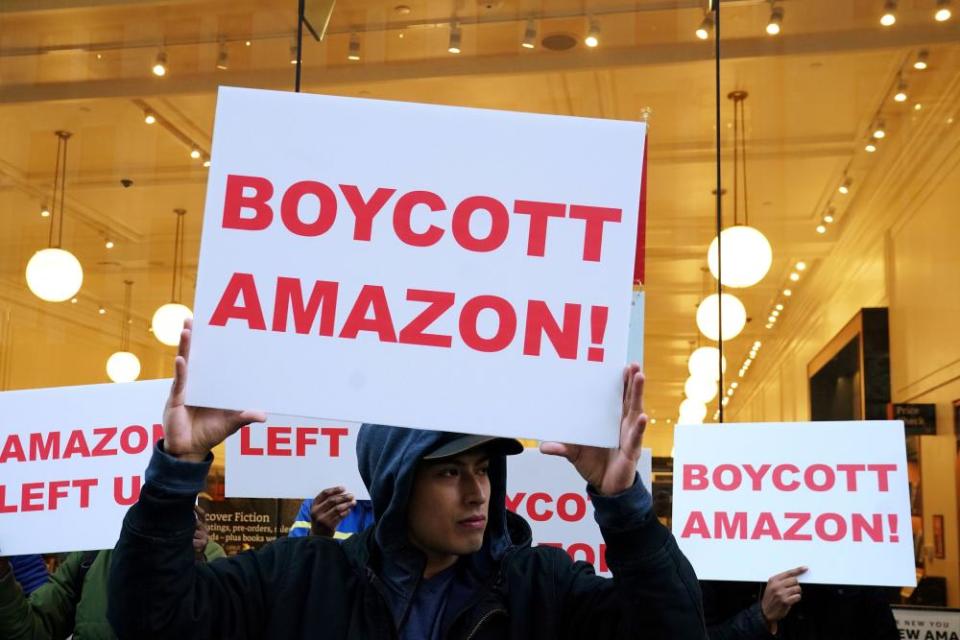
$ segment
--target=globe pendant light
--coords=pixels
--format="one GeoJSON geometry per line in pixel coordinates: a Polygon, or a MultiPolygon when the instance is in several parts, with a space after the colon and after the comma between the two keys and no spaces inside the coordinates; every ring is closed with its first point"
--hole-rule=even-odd
{"type": "Polygon", "coordinates": [[[83,284],[83,270],[81,264],[74,255],[62,248],[63,224],[65,209],[64,204],[67,152],[67,145],[72,133],[65,131],[55,131],[58,140],[57,152],[48,244],[48,248],[37,251],[28,262],[25,272],[28,287],[32,293],[42,300],[52,302],[60,302],[73,298],[83,284]],[[59,195],[59,216],[56,212],[59,195]],[[55,238],[54,228],[58,229],[55,238]]]}
{"type": "Polygon", "coordinates": [[[716,341],[727,341],[737,336],[744,328],[746,321],[746,311],[741,301],[732,294],[724,293],[708,295],[698,306],[696,317],[698,328],[708,339],[716,341]],[[722,309],[722,336],[721,333],[721,307],[722,309]]]}
{"type": "Polygon", "coordinates": [[[690,375],[684,385],[684,390],[686,397],[694,401],[703,403],[707,403],[714,399],[718,392],[718,386],[713,376],[703,377],[690,375]]]}
{"type": "Polygon", "coordinates": [[[174,212],[177,216],[174,252],[174,262],[170,302],[159,307],[153,315],[151,325],[154,336],[162,343],[169,346],[175,346],[179,344],[180,336],[185,320],[193,317],[192,311],[185,305],[181,304],[179,300],[182,295],[183,262],[184,225],[183,218],[186,213],[185,209],[175,209],[174,212]]]}
{"type": "Polygon", "coordinates": [[[700,347],[692,352],[688,361],[688,369],[691,376],[701,378],[705,378],[711,380],[718,380],[720,377],[720,371],[726,372],[727,362],[724,356],[721,361],[719,349],[711,346],[704,347],[700,347]],[[721,363],[718,369],[718,359],[721,363]]]}
{"type": "Polygon", "coordinates": [[[129,280],[124,280],[125,290],[124,311],[121,321],[121,350],[112,354],[106,362],[106,373],[112,382],[119,383],[131,382],[137,379],[141,370],[141,366],[138,357],[130,351],[130,308],[133,282],[129,280]]]}
{"type": "Polygon", "coordinates": [[[707,412],[706,404],[687,398],[680,403],[678,424],[702,424],[707,412]]]}
{"type": "Polygon", "coordinates": [[[708,249],[708,266],[714,278],[719,279],[722,272],[722,285],[737,288],[749,287],[758,283],[768,272],[772,263],[772,249],[765,236],[757,229],[749,226],[749,219],[745,145],[744,102],[748,95],[746,91],[734,91],[727,95],[734,103],[734,225],[720,232],[719,237],[714,238],[708,249]],[[739,223],[740,195],[741,185],[743,192],[743,224],[739,223]],[[722,266],[720,255],[720,242],[722,242],[722,266]]]}

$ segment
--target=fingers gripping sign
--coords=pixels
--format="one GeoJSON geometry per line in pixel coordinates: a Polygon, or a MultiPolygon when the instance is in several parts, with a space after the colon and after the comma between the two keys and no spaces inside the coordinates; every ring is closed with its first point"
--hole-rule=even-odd
{"type": "Polygon", "coordinates": [[[328,537],[333,537],[338,525],[349,513],[356,504],[354,494],[347,493],[343,485],[322,490],[314,499],[310,511],[312,534],[328,537]]]}
{"type": "Polygon", "coordinates": [[[212,449],[241,427],[252,422],[262,422],[266,420],[266,413],[246,410],[240,411],[194,407],[186,404],[187,373],[192,332],[192,320],[188,319],[184,324],[175,361],[175,375],[169,398],[166,404],[163,421],[166,453],[191,461],[203,461],[212,449]]]}
{"type": "Polygon", "coordinates": [[[787,616],[790,610],[801,598],[801,589],[798,577],[807,571],[807,567],[798,567],[771,577],[768,581],[761,600],[761,611],[770,633],[776,633],[778,622],[787,616]]]}
{"type": "Polygon", "coordinates": [[[647,424],[647,417],[643,408],[644,377],[637,363],[632,363],[623,370],[623,404],[621,417],[619,447],[608,448],[547,442],[542,443],[540,449],[542,453],[565,457],[573,464],[582,477],[602,495],[614,495],[630,488],[633,484],[642,448],[642,437],[647,424]]]}

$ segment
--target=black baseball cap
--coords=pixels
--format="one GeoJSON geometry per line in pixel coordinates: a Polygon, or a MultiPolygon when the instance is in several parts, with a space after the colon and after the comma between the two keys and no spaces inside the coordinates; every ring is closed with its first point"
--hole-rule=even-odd
{"type": "Polygon", "coordinates": [[[449,434],[449,437],[442,439],[435,448],[423,456],[422,460],[436,460],[451,457],[481,446],[487,446],[495,453],[506,455],[514,455],[522,453],[525,448],[517,439],[489,436],[456,434],[449,434]]]}

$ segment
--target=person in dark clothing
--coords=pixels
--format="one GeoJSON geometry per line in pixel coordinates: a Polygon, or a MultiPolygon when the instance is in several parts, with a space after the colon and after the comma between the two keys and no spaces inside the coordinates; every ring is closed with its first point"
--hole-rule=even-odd
{"type": "Polygon", "coordinates": [[[264,413],[193,408],[184,405],[190,324],[182,332],[173,388],[164,415],[165,437],[154,451],[139,500],[126,515],[111,567],[109,617],[120,638],[385,638],[416,639],[656,638],[695,640],[706,638],[699,588],[693,571],[669,531],[660,525],[651,509],[651,498],[636,474],[646,420],[642,405],[643,379],[636,364],[625,369],[620,446],[613,449],[545,443],[542,451],[567,457],[586,480],[605,541],[613,580],[597,577],[589,564],[573,562],[561,549],[531,546],[530,525],[505,509],[506,455],[519,451],[519,443],[506,439],[368,425],[357,436],[358,465],[373,502],[377,525],[340,543],[326,537],[283,538],[258,550],[205,566],[192,565],[190,547],[190,508],[212,461],[210,450],[245,423],[265,420],[264,413]]]}
{"type": "Polygon", "coordinates": [[[897,640],[900,636],[891,610],[879,588],[804,584],[801,589],[795,581],[799,568],[772,577],[767,583],[701,581],[706,621],[710,640],[763,640],[775,638],[779,640],[897,640]]]}

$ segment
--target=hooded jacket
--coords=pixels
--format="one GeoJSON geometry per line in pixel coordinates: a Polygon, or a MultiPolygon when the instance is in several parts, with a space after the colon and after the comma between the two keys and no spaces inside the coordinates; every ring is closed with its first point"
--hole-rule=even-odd
{"type": "MultiPolygon", "coordinates": [[[[141,496],[126,516],[112,563],[108,615],[120,638],[304,638],[399,638],[415,607],[425,559],[408,543],[405,531],[406,508],[417,462],[443,439],[458,435],[365,425],[358,438],[358,464],[373,501],[377,525],[341,543],[322,537],[284,538],[255,551],[196,568],[191,562],[192,502],[202,485],[213,456],[204,463],[183,462],[166,454],[159,443],[148,468],[141,496]]],[[[439,637],[457,639],[654,638],[696,640],[706,637],[696,576],[669,533],[649,510],[625,529],[602,527],[613,580],[595,576],[592,565],[572,561],[564,551],[550,547],[532,547],[530,527],[522,518],[505,510],[506,464],[502,454],[490,457],[491,497],[483,550],[460,559],[464,579],[448,594],[439,637]]],[[[597,511],[616,509],[601,503],[617,499],[596,496],[597,511]]]]}

